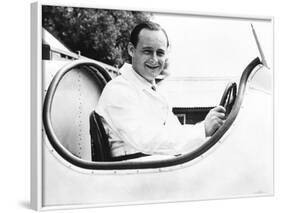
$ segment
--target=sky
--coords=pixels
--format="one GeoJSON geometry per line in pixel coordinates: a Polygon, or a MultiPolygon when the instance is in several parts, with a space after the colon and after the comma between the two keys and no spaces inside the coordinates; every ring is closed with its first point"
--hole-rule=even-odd
{"type": "Polygon", "coordinates": [[[197,77],[230,78],[240,76],[243,70],[251,60],[260,55],[258,51],[251,28],[252,23],[256,31],[264,53],[269,65],[272,65],[273,37],[272,22],[253,19],[223,18],[216,17],[196,16],[174,14],[154,13],[153,20],[161,25],[166,31],[169,37],[171,47],[169,52],[170,70],[172,77],[197,77]]]}

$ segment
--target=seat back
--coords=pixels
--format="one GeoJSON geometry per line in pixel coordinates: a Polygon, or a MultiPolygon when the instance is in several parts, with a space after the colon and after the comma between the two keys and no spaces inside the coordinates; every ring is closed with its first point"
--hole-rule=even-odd
{"type": "Polygon", "coordinates": [[[112,157],[111,156],[110,148],[108,138],[101,120],[101,117],[94,111],[93,111],[90,116],[90,131],[92,152],[92,161],[110,161],[112,157]]]}
{"type": "Polygon", "coordinates": [[[91,113],[95,108],[105,84],[110,80],[106,70],[104,70],[99,66],[95,66],[95,64],[83,64],[78,61],[74,61],[71,66],[63,68],[59,71],[53,68],[53,63],[48,64],[44,63],[44,68],[46,75],[44,86],[47,92],[44,104],[44,109],[43,118],[45,130],[49,140],[57,151],[64,150],[81,159],[91,161],[93,153],[92,147],[91,145],[93,141],[89,133],[89,117],[91,113]],[[51,69],[57,72],[54,77],[48,77],[51,69]],[[49,85],[48,83],[49,79],[53,79],[49,85]]]}

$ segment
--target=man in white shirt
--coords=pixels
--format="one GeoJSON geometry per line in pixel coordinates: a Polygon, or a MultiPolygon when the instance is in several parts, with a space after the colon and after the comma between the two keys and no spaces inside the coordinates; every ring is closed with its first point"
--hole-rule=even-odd
{"type": "Polygon", "coordinates": [[[195,125],[181,125],[177,118],[173,113],[166,100],[157,90],[155,79],[164,69],[166,65],[169,42],[167,34],[158,24],[151,22],[147,22],[139,24],[135,27],[131,34],[130,42],[128,46],[128,52],[132,59],[132,65],[124,66],[121,70],[122,74],[109,82],[104,89],[95,110],[101,117],[108,136],[112,154],[113,157],[128,156],[138,153],[142,153],[148,155],[175,155],[192,151],[202,145],[207,137],[211,136],[223,123],[225,109],[220,106],[216,107],[209,112],[204,121],[195,125]]]}

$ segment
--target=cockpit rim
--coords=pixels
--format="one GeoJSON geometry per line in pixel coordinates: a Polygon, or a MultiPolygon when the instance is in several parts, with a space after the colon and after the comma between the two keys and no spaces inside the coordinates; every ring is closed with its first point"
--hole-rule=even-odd
{"type": "Polygon", "coordinates": [[[55,134],[52,125],[50,115],[52,100],[58,84],[64,75],[76,66],[94,66],[104,76],[108,77],[103,68],[98,64],[88,60],[80,60],[74,61],[60,69],[51,82],[47,91],[43,105],[43,124],[45,132],[51,145],[60,156],[69,163],[81,168],[89,170],[127,170],[150,169],[169,167],[183,164],[196,159],[202,155],[215,145],[223,136],[231,126],[235,119],[240,109],[245,91],[248,79],[254,68],[262,63],[258,57],[249,63],[249,64],[244,70],[240,80],[237,98],[229,115],[222,127],[202,145],[194,151],[170,159],[139,162],[135,161],[102,162],[87,161],[74,156],[72,153],[62,146],[55,134]]]}

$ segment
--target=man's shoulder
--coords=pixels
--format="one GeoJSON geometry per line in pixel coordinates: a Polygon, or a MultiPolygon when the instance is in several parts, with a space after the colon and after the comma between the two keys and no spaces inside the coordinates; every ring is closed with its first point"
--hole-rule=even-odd
{"type": "Polygon", "coordinates": [[[117,77],[108,82],[104,89],[103,90],[100,99],[110,100],[121,99],[131,99],[137,96],[137,92],[132,83],[127,80],[120,75],[120,76],[117,77]]]}
{"type": "Polygon", "coordinates": [[[124,90],[124,89],[126,90],[131,87],[130,81],[129,83],[125,78],[124,79],[122,75],[120,75],[118,76],[107,83],[104,89],[105,90],[113,90],[115,91],[116,89],[120,90],[124,90]]]}

